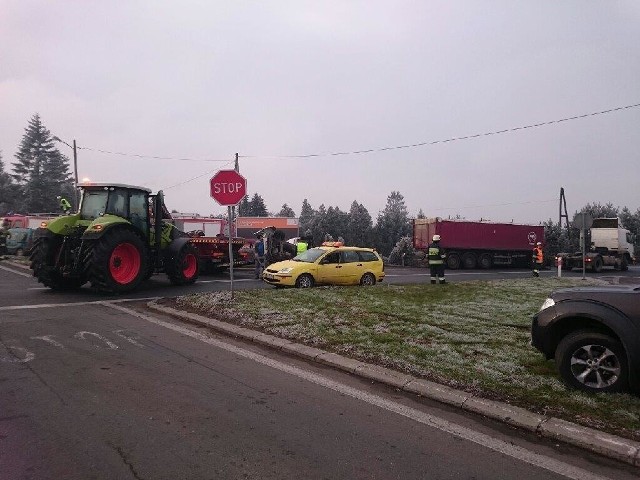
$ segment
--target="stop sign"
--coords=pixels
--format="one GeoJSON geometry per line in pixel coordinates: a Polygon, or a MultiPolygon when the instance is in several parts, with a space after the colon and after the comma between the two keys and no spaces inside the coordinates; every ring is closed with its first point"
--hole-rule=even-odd
{"type": "Polygon", "coordinates": [[[234,170],[220,170],[210,179],[210,194],[213,199],[221,205],[225,206],[229,206],[238,204],[246,194],[246,179],[234,170]]]}

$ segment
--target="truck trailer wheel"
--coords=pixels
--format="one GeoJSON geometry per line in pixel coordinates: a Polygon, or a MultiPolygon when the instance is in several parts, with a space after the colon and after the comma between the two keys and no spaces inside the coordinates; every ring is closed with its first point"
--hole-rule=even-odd
{"type": "Polygon", "coordinates": [[[462,261],[464,269],[475,269],[477,265],[477,258],[474,252],[467,252],[463,254],[462,261]]]}
{"type": "Polygon", "coordinates": [[[481,269],[489,269],[492,267],[492,263],[493,263],[491,255],[488,253],[482,253],[478,259],[478,263],[481,269]]]}
{"type": "Polygon", "coordinates": [[[109,293],[123,293],[131,291],[137,288],[149,271],[147,264],[147,257],[144,244],[138,235],[131,230],[123,229],[117,228],[109,231],[96,241],[93,251],[87,256],[89,277],[93,288],[99,291],[109,293]]]}
{"type": "Polygon", "coordinates": [[[174,285],[184,285],[193,284],[197,279],[199,275],[199,268],[198,253],[195,247],[190,243],[186,243],[175,256],[175,258],[165,266],[167,274],[171,283],[174,285]]]}
{"type": "Polygon", "coordinates": [[[454,270],[456,270],[460,268],[461,261],[460,256],[456,253],[451,253],[447,255],[446,263],[448,268],[454,270]]]}

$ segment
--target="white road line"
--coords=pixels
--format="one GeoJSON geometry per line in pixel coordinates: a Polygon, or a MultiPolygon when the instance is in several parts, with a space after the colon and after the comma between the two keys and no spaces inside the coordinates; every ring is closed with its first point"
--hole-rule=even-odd
{"type": "Polygon", "coordinates": [[[19,275],[29,278],[33,278],[32,274],[18,271],[19,270],[14,270],[1,265],[0,264],[0,269],[3,270],[19,275]]]}
{"type": "Polygon", "coordinates": [[[66,348],[60,343],[52,338],[54,336],[52,335],[42,335],[44,336],[39,336],[29,337],[32,339],[37,339],[42,340],[55,346],[62,349],[66,348]]]}
{"type": "Polygon", "coordinates": [[[104,305],[157,325],[164,327],[251,360],[354,398],[442,431],[529,464],[558,474],[574,480],[610,480],[606,477],[600,476],[588,471],[554,459],[459,425],[440,418],[383,398],[379,396],[367,393],[324,377],[244,349],[223,342],[181,326],[163,321],[158,318],[118,305],[106,302],[104,305]]]}
{"type": "MultiPolygon", "coordinates": [[[[231,282],[230,278],[229,280],[225,280],[219,279],[221,280],[198,280],[197,282],[198,284],[205,283],[229,283],[231,282]]],[[[234,283],[239,282],[251,282],[256,281],[258,280],[252,279],[238,279],[234,278],[234,283]]]]}
{"type": "Polygon", "coordinates": [[[38,304],[34,305],[21,305],[0,307],[0,311],[16,310],[37,309],[57,307],[77,306],[96,305],[100,305],[110,303],[121,303],[137,301],[148,301],[157,300],[163,297],[146,297],[144,298],[134,298],[111,300],[101,300],[81,302],[65,303],[38,304]]]}
{"type": "MultiPolygon", "coordinates": [[[[105,337],[97,333],[93,332],[82,331],[75,334],[74,335],[75,338],[83,340],[87,340],[86,336],[92,336],[103,341],[108,347],[114,350],[120,347],[109,340],[105,337]]],[[[95,347],[99,348],[96,344],[95,347]]]]}

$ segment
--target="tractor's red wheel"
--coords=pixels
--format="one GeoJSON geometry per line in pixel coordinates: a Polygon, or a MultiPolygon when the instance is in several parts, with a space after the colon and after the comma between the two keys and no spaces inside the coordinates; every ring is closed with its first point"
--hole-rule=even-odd
{"type": "Polygon", "coordinates": [[[183,263],[183,276],[189,279],[193,277],[196,273],[198,269],[197,261],[198,261],[195,255],[189,252],[185,257],[183,263]]]}
{"type": "Polygon", "coordinates": [[[103,236],[96,241],[86,259],[86,269],[89,273],[90,280],[93,288],[99,291],[110,293],[124,293],[134,290],[144,279],[149,269],[147,262],[146,248],[141,238],[132,230],[120,227],[113,227],[111,231],[107,231],[103,236]]]}
{"type": "Polygon", "coordinates": [[[173,257],[170,257],[165,260],[165,269],[171,283],[175,285],[185,285],[194,283],[198,278],[200,269],[197,249],[190,243],[185,243],[182,247],[173,257]]]}
{"type": "Polygon", "coordinates": [[[140,252],[135,246],[130,243],[120,243],[112,252],[109,261],[109,268],[111,276],[115,282],[126,285],[133,281],[140,272],[142,262],[140,252]]]}

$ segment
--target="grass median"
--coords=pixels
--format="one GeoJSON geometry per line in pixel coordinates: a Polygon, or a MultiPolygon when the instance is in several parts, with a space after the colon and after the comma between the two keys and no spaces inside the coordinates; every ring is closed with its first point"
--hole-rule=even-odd
{"type": "Polygon", "coordinates": [[[543,278],[464,282],[445,285],[378,285],[372,288],[354,287],[324,287],[309,289],[281,289],[235,292],[233,301],[228,291],[191,295],[176,299],[177,307],[351,357],[391,368],[467,391],[483,397],[505,401],[542,414],[550,415],[631,438],[640,440],[640,398],[626,394],[589,394],[567,389],[559,379],[553,361],[548,361],[529,344],[531,318],[552,289],[594,283],[594,280],[543,278]]]}

